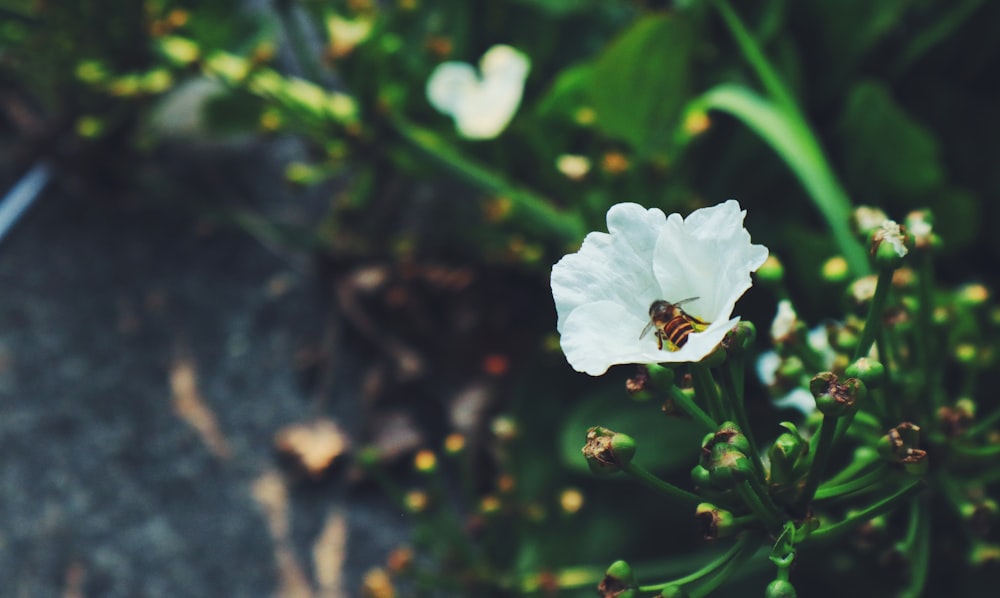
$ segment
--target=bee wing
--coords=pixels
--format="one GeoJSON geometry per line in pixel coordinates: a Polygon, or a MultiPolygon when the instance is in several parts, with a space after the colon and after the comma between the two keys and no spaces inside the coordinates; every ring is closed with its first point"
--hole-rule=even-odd
{"type": "Polygon", "coordinates": [[[650,320],[645,326],[638,337],[640,340],[646,336],[650,331],[653,328],[654,324],[653,320],[650,320]]]}

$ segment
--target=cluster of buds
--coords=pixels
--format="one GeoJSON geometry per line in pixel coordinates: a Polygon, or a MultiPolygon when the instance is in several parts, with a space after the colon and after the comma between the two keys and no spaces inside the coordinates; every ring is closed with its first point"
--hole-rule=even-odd
{"type": "Polygon", "coordinates": [[[739,483],[750,478],[754,473],[754,467],[747,455],[750,451],[750,442],[734,422],[723,422],[716,431],[705,436],[703,441],[699,463],[691,472],[692,479],[697,486],[704,489],[722,491],[730,489],[739,483]]]}

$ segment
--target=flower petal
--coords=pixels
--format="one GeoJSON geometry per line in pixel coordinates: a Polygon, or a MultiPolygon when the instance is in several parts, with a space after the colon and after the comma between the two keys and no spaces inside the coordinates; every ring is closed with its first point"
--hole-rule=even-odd
{"type": "Polygon", "coordinates": [[[635,333],[636,338],[648,319],[648,310],[652,301],[663,298],[652,274],[652,262],[656,241],[666,218],[662,211],[656,208],[648,210],[635,203],[623,203],[612,206],[607,215],[609,233],[593,232],[587,235],[579,251],[565,256],[553,267],[551,281],[553,295],[559,318],[557,328],[562,333],[565,320],[574,309],[589,302],[609,300],[624,306],[642,321],[635,333]]]}
{"type": "Polygon", "coordinates": [[[428,79],[426,87],[426,93],[428,100],[435,109],[450,116],[454,115],[459,105],[465,102],[470,92],[478,86],[478,78],[472,66],[462,62],[450,61],[439,64],[434,70],[428,79]]]}
{"type": "Polygon", "coordinates": [[[729,317],[737,301],[752,284],[750,273],[758,268],[767,259],[768,251],[764,246],[751,244],[749,232],[742,226],[746,211],[741,211],[738,202],[730,200],[722,204],[697,210],[683,220],[676,214],[672,214],[658,241],[655,255],[672,257],[654,260],[654,271],[667,301],[676,301],[691,296],[697,296],[700,300],[686,305],[684,311],[710,322],[729,317]]]}

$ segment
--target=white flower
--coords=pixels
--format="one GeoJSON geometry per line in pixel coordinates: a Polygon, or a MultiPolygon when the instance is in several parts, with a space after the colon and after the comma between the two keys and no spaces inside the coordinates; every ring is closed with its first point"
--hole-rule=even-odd
{"type": "Polygon", "coordinates": [[[751,285],[750,274],[767,259],[767,247],[752,244],[743,223],[746,214],[734,199],[713,207],[696,210],[686,218],[630,203],[616,204],[607,213],[608,233],[594,232],[587,235],[579,252],[565,256],[552,269],[551,281],[563,351],[574,369],[593,375],[601,375],[613,364],[637,363],[692,362],[707,356],[740,319],[730,318],[736,302],[751,285]],[[682,306],[686,313],[709,324],[705,330],[691,333],[679,350],[658,349],[654,333],[640,339],[640,334],[650,321],[649,310],[655,300],[675,302],[696,297],[682,306]]]}
{"type": "Polygon", "coordinates": [[[428,79],[426,93],[429,101],[438,111],[450,116],[454,119],[459,134],[469,139],[487,139],[497,137],[513,117],[520,103],[524,85],[530,66],[528,58],[516,49],[505,45],[495,45],[481,57],[478,75],[472,66],[466,63],[453,61],[445,62],[437,66],[428,79]]]}

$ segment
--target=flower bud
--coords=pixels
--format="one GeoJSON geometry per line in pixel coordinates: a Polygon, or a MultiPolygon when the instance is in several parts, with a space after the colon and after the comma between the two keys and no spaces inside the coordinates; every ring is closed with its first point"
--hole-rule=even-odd
{"type": "Polygon", "coordinates": [[[792,484],[799,477],[797,470],[803,463],[803,458],[808,454],[809,444],[801,436],[795,426],[789,422],[783,422],[781,425],[788,430],[779,436],[774,442],[768,452],[771,468],[770,480],[772,484],[781,486],[792,484]]]}
{"type": "Polygon", "coordinates": [[[582,451],[592,472],[596,474],[608,474],[620,471],[622,467],[630,462],[635,453],[635,441],[630,436],[612,431],[602,427],[593,427],[587,431],[587,441],[582,451]]]}
{"type": "Polygon", "coordinates": [[[912,423],[904,422],[891,430],[878,441],[878,449],[881,456],[885,459],[900,466],[908,473],[912,475],[921,475],[926,472],[928,461],[926,451],[916,448],[919,444],[919,436],[920,428],[912,423]]]}
{"type": "Polygon", "coordinates": [[[985,498],[977,502],[965,502],[960,505],[959,509],[962,517],[969,525],[970,530],[977,535],[981,537],[986,537],[989,533],[995,521],[1000,510],[996,501],[990,498],[985,498]]]}
{"type": "Polygon", "coordinates": [[[885,220],[880,227],[871,233],[869,253],[874,259],[876,265],[880,270],[895,269],[902,265],[903,259],[909,252],[908,246],[912,244],[912,240],[906,232],[906,228],[891,220],[885,220]]]}
{"type": "Polygon", "coordinates": [[[905,226],[912,236],[915,249],[920,250],[924,250],[940,246],[941,242],[940,238],[933,230],[934,219],[932,213],[928,210],[917,210],[909,212],[904,220],[905,226]]]}
{"type": "Polygon", "coordinates": [[[963,286],[956,291],[954,298],[954,304],[961,308],[974,308],[985,304],[990,299],[990,291],[984,285],[977,283],[970,283],[963,286]]]}
{"type": "Polygon", "coordinates": [[[945,434],[950,438],[955,438],[963,434],[972,424],[975,418],[976,408],[975,402],[968,398],[963,398],[957,400],[953,406],[943,406],[938,409],[937,414],[937,418],[945,434]]]}
{"type": "Polygon", "coordinates": [[[728,445],[743,453],[750,452],[750,448],[749,441],[742,432],[738,425],[731,421],[721,423],[716,432],[707,434],[703,437],[700,464],[709,469],[713,456],[713,450],[716,446],[723,445],[728,445]]]}
{"type": "Polygon", "coordinates": [[[662,589],[659,595],[660,598],[689,598],[690,594],[680,585],[675,585],[671,584],[662,589]]]}
{"type": "Polygon", "coordinates": [[[619,560],[611,564],[606,571],[604,579],[600,583],[597,588],[598,594],[601,598],[632,598],[637,595],[637,589],[632,569],[628,563],[622,560],[619,560]]]}
{"type": "Polygon", "coordinates": [[[625,384],[626,390],[633,399],[637,401],[645,401],[652,397],[650,390],[651,385],[649,371],[644,365],[639,365],[634,375],[626,380],[625,384]]]}
{"type": "Polygon", "coordinates": [[[1000,546],[994,544],[978,543],[970,550],[968,558],[971,566],[978,567],[989,565],[994,565],[1000,562],[1000,546]]]}
{"type": "Polygon", "coordinates": [[[692,482],[697,488],[714,490],[718,489],[717,485],[712,482],[710,473],[708,469],[701,465],[696,465],[691,471],[691,478],[692,482]]]}
{"type": "Polygon", "coordinates": [[[881,209],[868,206],[858,206],[851,214],[850,225],[855,232],[864,237],[868,237],[882,226],[888,219],[887,214],[881,209]]]}
{"type": "Polygon", "coordinates": [[[740,321],[724,338],[722,342],[723,347],[731,357],[735,357],[743,355],[753,344],[756,338],[756,327],[752,322],[746,321],[740,321]]]}
{"type": "Polygon", "coordinates": [[[710,473],[712,483],[722,488],[731,488],[755,475],[754,469],[750,460],[745,454],[734,447],[727,444],[718,444],[713,447],[711,463],[708,469],[710,473]]]}
{"type": "Polygon", "coordinates": [[[877,288],[877,277],[873,275],[869,275],[857,279],[848,286],[848,294],[849,298],[856,307],[865,309],[874,297],[876,286],[877,288]]]}
{"type": "Polygon", "coordinates": [[[673,369],[656,364],[649,364],[645,367],[651,380],[652,384],[658,388],[664,389],[669,387],[674,384],[675,378],[675,373],[673,369]]]}
{"type": "Polygon", "coordinates": [[[821,275],[823,279],[829,282],[838,284],[846,281],[850,273],[849,264],[843,256],[834,256],[825,261],[821,268],[821,275]]]}
{"type": "Polygon", "coordinates": [[[826,416],[835,418],[851,414],[858,406],[857,401],[864,398],[866,391],[864,384],[858,378],[849,378],[842,383],[838,383],[838,377],[831,372],[823,372],[810,379],[810,390],[816,400],[817,409],[826,416]]]}
{"type": "Polygon", "coordinates": [[[797,594],[793,585],[788,580],[774,579],[767,587],[765,593],[765,598],[796,598],[797,594]]]}
{"type": "Polygon", "coordinates": [[[860,379],[868,389],[874,389],[879,387],[884,379],[885,369],[883,365],[877,360],[865,357],[862,357],[851,364],[846,368],[845,373],[847,376],[860,379]]]}
{"type": "Polygon", "coordinates": [[[746,454],[751,451],[749,441],[736,423],[729,421],[724,421],[719,427],[713,437],[713,444],[725,443],[746,454]]]}
{"type": "Polygon", "coordinates": [[[766,285],[774,285],[779,283],[783,280],[784,274],[784,267],[780,260],[772,254],[767,257],[763,264],[757,269],[756,274],[757,280],[766,285]]]}
{"type": "Polygon", "coordinates": [[[741,529],[735,524],[735,518],[731,512],[720,508],[710,503],[701,503],[697,506],[695,517],[703,536],[707,540],[713,540],[732,536],[741,529]]]}

